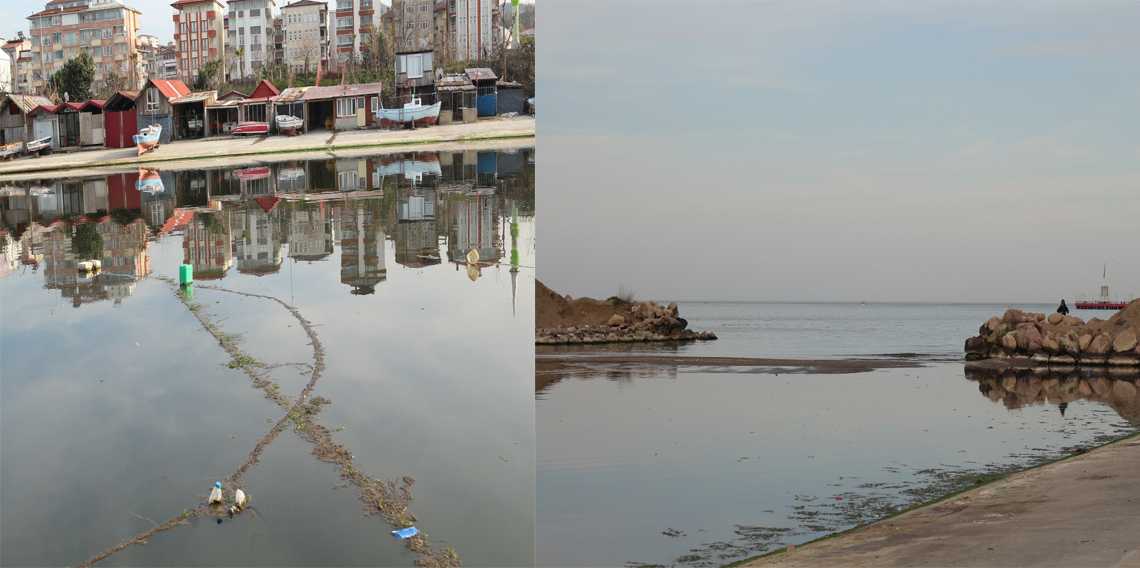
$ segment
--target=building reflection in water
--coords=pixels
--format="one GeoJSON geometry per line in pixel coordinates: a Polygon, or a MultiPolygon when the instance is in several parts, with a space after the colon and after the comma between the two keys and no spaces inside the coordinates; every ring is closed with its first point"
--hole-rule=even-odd
{"type": "Polygon", "coordinates": [[[1057,406],[1060,413],[1064,416],[1070,402],[1087,399],[1113,408],[1122,418],[1134,423],[1140,423],[1140,374],[1109,368],[1089,368],[991,369],[968,365],[965,369],[966,378],[977,383],[981,393],[995,403],[1000,403],[1010,409],[1047,404],[1057,406]]]}
{"type": "Polygon", "coordinates": [[[388,278],[383,243],[390,240],[396,264],[417,269],[443,264],[443,255],[458,268],[472,249],[478,251],[480,269],[504,262],[504,243],[510,243],[512,275],[517,277],[518,258],[517,214],[534,214],[533,148],[508,152],[424,152],[306,161],[295,160],[239,168],[174,171],[142,169],[99,177],[24,182],[0,186],[0,278],[19,271],[43,271],[44,287],[58,291],[76,306],[104,299],[119,303],[134,293],[135,282],[150,273],[149,244],[168,235],[182,236],[183,262],[193,266],[196,280],[224,279],[234,266],[242,274],[261,276],[280,273],[283,262],[324,262],[340,247],[340,280],[354,294],[370,294],[388,278]],[[78,268],[79,262],[98,256],[102,269],[85,275],[78,268]]]}

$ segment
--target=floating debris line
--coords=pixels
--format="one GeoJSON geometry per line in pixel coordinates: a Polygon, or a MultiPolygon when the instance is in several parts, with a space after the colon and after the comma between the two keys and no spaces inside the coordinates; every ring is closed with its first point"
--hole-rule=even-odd
{"type": "MultiPolygon", "coordinates": [[[[253,386],[264,391],[266,398],[288,409],[271,430],[258,441],[247,460],[231,475],[220,478],[224,493],[229,494],[239,487],[242,476],[258,460],[261,453],[292,421],[294,432],[314,445],[313,452],[319,460],[336,465],[341,477],[359,488],[358,496],[362,502],[366,517],[378,513],[391,525],[401,529],[411,527],[417,518],[407,509],[412,499],[409,489],[415,480],[409,476],[402,477],[400,485],[391,480],[384,481],[368,476],[353,466],[353,455],[348,449],[332,440],[331,431],[317,422],[316,415],[331,400],[319,396],[309,398],[325,367],[324,350],[310,322],[294,307],[275,297],[212,286],[201,286],[197,288],[224,292],[276,302],[289,311],[308,335],[313,351],[313,363],[283,363],[267,365],[238,348],[241,336],[223,333],[204,311],[205,305],[195,302],[171,278],[157,277],[172,286],[182,301],[231,357],[229,368],[240,369],[250,377],[253,386]],[[311,372],[310,380],[301,391],[296,401],[277,392],[280,386],[266,378],[268,372],[283,366],[294,366],[311,372]]],[[[185,510],[180,514],[77,565],[85,568],[132,545],[146,545],[146,539],[160,532],[188,524],[187,519],[192,516],[200,518],[211,514],[204,494],[194,495],[202,500],[194,509],[185,510]]],[[[436,550],[427,542],[424,531],[404,540],[407,548],[420,554],[413,564],[428,568],[461,566],[461,561],[450,546],[436,550]]]]}

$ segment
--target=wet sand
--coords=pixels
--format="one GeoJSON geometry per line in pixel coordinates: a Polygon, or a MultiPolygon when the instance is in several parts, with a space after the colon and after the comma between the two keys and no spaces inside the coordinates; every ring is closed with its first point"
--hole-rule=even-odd
{"type": "Polygon", "coordinates": [[[748,566],[1140,566],[1140,481],[1140,436],[1133,436],[1084,454],[1026,471],[932,505],[846,532],[841,535],[753,561],[748,566]]]}
{"type": "Polygon", "coordinates": [[[315,131],[292,137],[278,135],[254,137],[218,136],[203,139],[174,141],[140,157],[134,147],[60,152],[40,157],[26,157],[0,163],[0,176],[6,179],[39,178],[67,170],[86,170],[97,168],[146,165],[154,168],[171,161],[229,159],[243,157],[242,162],[250,162],[249,156],[287,154],[294,159],[294,152],[316,152],[327,156],[329,152],[372,147],[371,153],[409,151],[430,151],[471,147],[471,142],[478,142],[481,149],[487,141],[517,138],[533,138],[535,134],[535,120],[531,115],[518,117],[485,119],[471,124],[456,124],[416,129],[388,131],[366,130],[333,132],[315,131]]]}

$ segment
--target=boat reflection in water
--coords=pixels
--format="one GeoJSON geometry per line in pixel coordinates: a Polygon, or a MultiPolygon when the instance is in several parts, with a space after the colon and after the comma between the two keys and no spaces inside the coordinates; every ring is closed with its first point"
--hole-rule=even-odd
{"type": "Polygon", "coordinates": [[[965,374],[967,379],[978,383],[980,392],[994,402],[1000,402],[1010,410],[1027,406],[1048,404],[1057,406],[1063,416],[1071,403],[1080,400],[1092,401],[1111,407],[1123,418],[1134,423],[1140,423],[1140,375],[1132,371],[1117,370],[1110,368],[1067,368],[995,369],[966,365],[965,374]]]}
{"type": "MultiPolygon", "coordinates": [[[[102,254],[103,276],[95,284],[116,289],[105,296],[121,301],[126,287],[114,273],[142,279],[150,272],[148,250],[152,241],[182,236],[183,263],[192,265],[196,280],[220,280],[235,271],[261,278],[279,273],[286,259],[308,263],[332,260],[340,247],[340,281],[355,294],[370,294],[388,278],[384,242],[392,242],[394,268],[423,269],[443,265],[443,255],[458,268],[472,249],[479,254],[473,272],[505,263],[504,243],[517,248],[517,235],[509,233],[512,214],[534,215],[533,148],[510,151],[421,152],[305,161],[295,160],[224,169],[138,169],[106,176],[32,181],[0,189],[0,214],[3,218],[3,276],[23,265],[45,269],[45,279],[72,287],[94,283],[77,281],[75,246],[75,227],[91,223],[104,244],[102,252],[93,238],[89,254],[102,254]]],[[[94,298],[98,295],[72,290],[74,298],[94,298]]]]}

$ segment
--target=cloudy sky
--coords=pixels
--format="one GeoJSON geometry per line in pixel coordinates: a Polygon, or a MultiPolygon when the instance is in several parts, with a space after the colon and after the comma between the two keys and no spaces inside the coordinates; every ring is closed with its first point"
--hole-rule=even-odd
{"type": "Polygon", "coordinates": [[[554,2],[545,5],[537,77],[544,113],[541,124],[539,279],[564,294],[607,297],[623,284],[643,298],[694,300],[809,300],[1047,302],[1098,292],[1105,263],[1113,294],[1140,297],[1140,76],[1140,3],[870,3],[554,2]]]}

